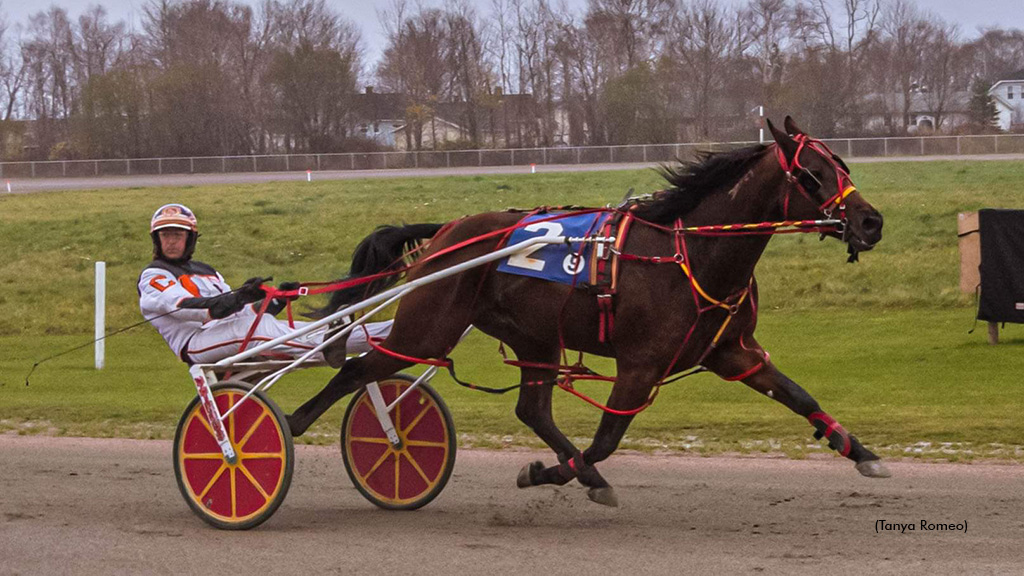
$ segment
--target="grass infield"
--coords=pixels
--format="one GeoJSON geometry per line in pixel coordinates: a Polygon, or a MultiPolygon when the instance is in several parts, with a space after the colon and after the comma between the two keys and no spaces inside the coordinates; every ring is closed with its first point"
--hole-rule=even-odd
{"type": "MultiPolygon", "coordinates": [[[[380,223],[443,222],[462,215],[514,206],[616,204],[630,187],[641,193],[662,187],[654,171],[397,179],[49,193],[0,196],[0,432],[168,438],[193,391],[186,370],[152,329],[145,326],[107,340],[107,368],[93,371],[91,346],[43,365],[24,387],[24,376],[34,361],[92,338],[93,261],[108,262],[107,324],[112,330],[139,321],[135,282],[151,251],[147,225],[154,208],[171,201],[186,203],[198,214],[202,235],[196,257],[217,267],[234,286],[251,275],[273,275],[276,280],[326,280],[346,270],[353,246],[380,223]]],[[[1007,325],[1000,346],[987,346],[983,327],[971,335],[974,299],[959,293],[956,213],[984,208],[1019,208],[1024,166],[1016,162],[933,162],[856,165],[853,177],[861,191],[885,216],[885,239],[857,265],[846,265],[844,245],[807,235],[773,238],[758,270],[762,309],[758,333],[778,367],[807,389],[843,425],[878,453],[956,459],[1022,459],[1024,328],[1007,325]]],[[[701,453],[774,451],[796,456],[827,451],[811,439],[807,422],[742,385],[700,375],[666,387],[653,407],[636,418],[623,444],[626,448],[687,450],[701,453]]],[[[538,444],[535,436],[513,417],[514,394],[497,397],[461,389],[443,374],[433,380],[452,410],[462,445],[538,444]]],[[[454,352],[460,376],[492,387],[516,381],[516,370],[501,365],[494,341],[477,333],[454,352]]],[[[586,446],[600,412],[556,390],[556,418],[567,433],[586,446]]],[[[310,397],[332,374],[319,368],[288,376],[270,393],[287,412],[310,397]]],[[[335,443],[344,401],[315,426],[305,441],[335,443]]],[[[608,385],[590,384],[583,389],[601,400],[608,385]]],[[[591,358],[592,367],[611,373],[612,363],[591,358]]]]}

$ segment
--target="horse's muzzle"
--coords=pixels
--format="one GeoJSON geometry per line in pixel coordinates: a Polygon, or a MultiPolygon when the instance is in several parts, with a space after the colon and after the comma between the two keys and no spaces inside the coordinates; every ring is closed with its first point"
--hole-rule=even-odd
{"type": "Polygon", "coordinates": [[[846,239],[850,246],[860,252],[871,250],[882,238],[883,219],[880,213],[872,209],[866,212],[857,214],[851,214],[849,218],[846,239]]]}

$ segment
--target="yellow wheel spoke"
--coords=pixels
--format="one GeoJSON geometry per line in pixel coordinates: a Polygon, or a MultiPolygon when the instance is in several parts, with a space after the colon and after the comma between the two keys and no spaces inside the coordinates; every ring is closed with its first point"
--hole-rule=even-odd
{"type": "Polygon", "coordinates": [[[447,447],[449,443],[445,442],[422,441],[418,440],[410,440],[405,442],[405,446],[430,447],[447,447]]]}
{"type": "Polygon", "coordinates": [[[240,449],[245,446],[245,445],[258,428],[265,418],[269,417],[269,413],[264,407],[264,411],[246,433],[242,439],[236,444],[240,449]]]}
{"type": "Polygon", "coordinates": [[[386,438],[370,437],[349,437],[346,439],[350,442],[360,442],[374,444],[385,444],[390,445],[390,441],[386,438]]]}
{"type": "Polygon", "coordinates": [[[231,502],[231,518],[237,518],[237,496],[236,473],[236,469],[232,468],[230,478],[231,502]]]}
{"type": "Polygon", "coordinates": [[[254,477],[247,469],[242,463],[238,468],[242,473],[250,482],[257,490],[266,501],[270,501],[270,497],[265,491],[260,484],[254,477]]]}
{"type": "Polygon", "coordinates": [[[220,477],[227,468],[228,470],[228,465],[224,462],[213,476],[209,482],[199,495],[198,498],[200,501],[204,498],[215,483],[220,477]]]}
{"type": "Polygon", "coordinates": [[[371,468],[368,472],[361,477],[362,481],[365,482],[386,460],[389,456],[393,454],[393,450],[386,450],[381,456],[378,460],[371,468]]]}
{"type": "Polygon", "coordinates": [[[219,452],[214,453],[205,453],[189,454],[187,453],[183,454],[183,460],[218,460],[223,459],[223,454],[219,452]]]}
{"type": "Polygon", "coordinates": [[[394,468],[394,496],[395,500],[399,500],[400,474],[399,476],[401,455],[396,453],[394,468]]]}
{"type": "Polygon", "coordinates": [[[404,436],[409,433],[425,416],[428,411],[430,410],[431,406],[427,405],[412,421],[402,432],[404,436]]]}
{"type": "Polygon", "coordinates": [[[280,453],[248,453],[240,454],[240,460],[263,459],[276,459],[280,460],[284,459],[284,454],[280,453]]]}
{"type": "Polygon", "coordinates": [[[432,485],[432,481],[428,478],[416,461],[408,452],[402,453],[420,476],[428,486],[432,485]]]}

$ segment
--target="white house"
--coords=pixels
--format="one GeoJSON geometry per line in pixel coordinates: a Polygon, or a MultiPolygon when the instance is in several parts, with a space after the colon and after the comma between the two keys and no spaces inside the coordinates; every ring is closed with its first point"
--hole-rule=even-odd
{"type": "Polygon", "coordinates": [[[989,93],[995,103],[998,114],[998,126],[1005,131],[1024,127],[1024,68],[1010,75],[1010,78],[998,81],[990,88],[989,93]]]}

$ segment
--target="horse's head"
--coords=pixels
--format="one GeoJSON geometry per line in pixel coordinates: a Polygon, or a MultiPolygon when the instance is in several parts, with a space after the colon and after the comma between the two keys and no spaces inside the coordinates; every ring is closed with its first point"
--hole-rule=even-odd
{"type": "Polygon", "coordinates": [[[837,218],[843,222],[829,235],[841,239],[848,244],[852,262],[858,252],[870,250],[881,240],[883,220],[881,214],[857,192],[845,163],[822,142],[810,137],[797,127],[789,115],[785,119],[785,132],[778,129],[768,120],[767,124],[776,142],[776,153],[779,163],[787,178],[786,192],[782,199],[783,219],[830,219],[837,218]]]}

